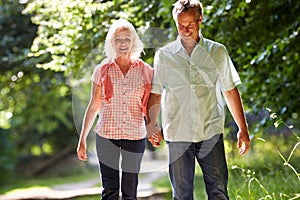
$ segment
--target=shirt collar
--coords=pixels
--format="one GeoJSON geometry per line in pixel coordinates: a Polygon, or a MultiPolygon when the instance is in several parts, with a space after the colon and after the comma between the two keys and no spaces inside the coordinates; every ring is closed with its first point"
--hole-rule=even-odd
{"type": "MultiPolygon", "coordinates": [[[[179,53],[177,52],[184,50],[184,48],[181,42],[181,38],[180,35],[178,35],[176,40],[175,49],[175,53],[179,53]]],[[[200,30],[199,31],[199,37],[200,39],[197,45],[200,45],[202,48],[203,44],[203,36],[200,30]]]]}
{"type": "MultiPolygon", "coordinates": [[[[134,59],[132,64],[129,69],[129,70],[135,67],[139,66],[140,62],[140,59],[134,59]]],[[[113,59],[110,63],[111,65],[118,66],[118,64],[117,64],[115,59],[113,59]]]]}

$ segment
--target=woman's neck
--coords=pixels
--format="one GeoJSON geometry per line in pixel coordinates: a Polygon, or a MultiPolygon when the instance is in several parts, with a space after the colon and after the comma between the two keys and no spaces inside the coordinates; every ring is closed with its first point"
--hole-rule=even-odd
{"type": "Polygon", "coordinates": [[[129,69],[133,62],[130,57],[131,56],[120,56],[115,59],[116,64],[117,64],[124,75],[128,72],[129,69]]]}

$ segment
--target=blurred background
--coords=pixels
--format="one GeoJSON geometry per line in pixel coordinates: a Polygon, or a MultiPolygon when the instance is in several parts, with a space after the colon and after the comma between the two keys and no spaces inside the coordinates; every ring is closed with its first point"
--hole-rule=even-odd
{"type": "MultiPolygon", "coordinates": [[[[82,181],[98,175],[97,163],[91,152],[92,162],[87,163],[79,162],[76,158],[77,142],[84,111],[89,99],[90,83],[93,67],[103,59],[102,46],[109,26],[115,19],[124,18],[132,22],[138,30],[145,45],[145,53],[142,58],[152,66],[155,50],[176,37],[176,28],[171,15],[172,4],[176,1],[164,0],[159,1],[151,0],[102,1],[98,0],[57,0],[53,1],[37,0],[0,0],[0,174],[0,193],[4,194],[16,189],[34,186],[50,186],[58,183],[82,181]]],[[[232,199],[295,199],[300,197],[300,163],[299,140],[300,114],[300,41],[299,37],[300,27],[300,1],[292,0],[268,0],[264,1],[254,0],[203,0],[204,17],[201,29],[204,37],[223,43],[226,47],[241,77],[243,84],[239,87],[248,119],[252,142],[251,151],[243,157],[237,156],[236,139],[236,126],[228,114],[226,126],[226,149],[230,175],[229,186],[229,194],[232,199]]],[[[168,194],[164,198],[170,198],[170,187],[167,176],[163,176],[154,183],[155,188],[166,188],[168,194]]],[[[148,149],[153,160],[164,159],[164,143],[160,149],[148,149]]],[[[200,180],[195,182],[195,186],[200,188],[196,195],[199,200],[205,198],[203,184],[200,180]]],[[[94,136],[89,136],[92,153],[94,136]]],[[[201,170],[197,169],[197,176],[201,176],[201,170]]]]}

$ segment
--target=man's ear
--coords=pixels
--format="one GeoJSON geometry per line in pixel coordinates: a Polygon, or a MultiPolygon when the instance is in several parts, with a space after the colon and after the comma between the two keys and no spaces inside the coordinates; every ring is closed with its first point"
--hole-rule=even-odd
{"type": "Polygon", "coordinates": [[[202,16],[202,14],[199,18],[199,23],[202,24],[202,18],[203,20],[202,16]]]}

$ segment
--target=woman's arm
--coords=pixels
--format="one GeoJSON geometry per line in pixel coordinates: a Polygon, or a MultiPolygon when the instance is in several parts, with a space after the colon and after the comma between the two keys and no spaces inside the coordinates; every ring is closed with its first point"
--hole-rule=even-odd
{"type": "Polygon", "coordinates": [[[92,86],[91,98],[86,110],[83,120],[82,127],[78,143],[77,151],[77,155],[80,160],[86,161],[87,160],[87,156],[86,147],[87,149],[86,139],[94,122],[97,115],[100,110],[101,106],[101,85],[99,84],[95,84],[93,81],[92,86]]]}

